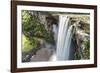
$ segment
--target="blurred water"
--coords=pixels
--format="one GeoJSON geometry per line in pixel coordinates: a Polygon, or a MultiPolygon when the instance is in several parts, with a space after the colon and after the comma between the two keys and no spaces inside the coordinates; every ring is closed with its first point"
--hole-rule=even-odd
{"type": "Polygon", "coordinates": [[[69,57],[70,52],[70,48],[72,36],[72,33],[73,25],[71,25],[69,24],[70,18],[69,17],[64,15],[60,15],[59,18],[59,29],[58,33],[57,46],[57,60],[69,60],[70,55],[69,57]],[[70,26],[69,27],[69,25],[70,25],[70,26]]]}

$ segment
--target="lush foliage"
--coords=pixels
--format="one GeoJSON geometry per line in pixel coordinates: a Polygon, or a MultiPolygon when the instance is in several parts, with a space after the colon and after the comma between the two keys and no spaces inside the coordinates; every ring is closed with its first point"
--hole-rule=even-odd
{"type": "MultiPolygon", "coordinates": [[[[52,33],[48,33],[43,24],[41,24],[39,18],[35,16],[34,16],[31,14],[35,12],[24,10],[22,12],[22,32],[24,36],[24,37],[22,37],[23,39],[25,36],[30,43],[26,42],[27,43],[22,46],[26,46],[27,44],[27,48],[28,50],[28,46],[30,50],[30,45],[29,44],[33,45],[32,46],[31,48],[38,48],[40,44],[40,39],[44,40],[50,43],[54,42],[53,41],[53,38],[52,33]]],[[[26,49],[26,47],[22,48],[25,49],[26,49]]],[[[22,42],[24,42],[23,40],[22,42]]]]}
{"type": "Polygon", "coordinates": [[[22,50],[23,52],[30,51],[33,47],[31,43],[25,35],[23,33],[22,38],[22,50]]]}

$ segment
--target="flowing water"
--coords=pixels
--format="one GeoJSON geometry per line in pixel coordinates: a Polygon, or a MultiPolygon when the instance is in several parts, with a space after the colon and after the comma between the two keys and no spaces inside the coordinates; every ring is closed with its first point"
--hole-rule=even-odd
{"type": "Polygon", "coordinates": [[[69,17],[64,15],[60,15],[59,18],[59,25],[58,36],[57,43],[57,47],[56,51],[57,49],[56,55],[57,53],[57,60],[69,60],[70,56],[70,48],[72,39],[72,35],[73,25],[71,25],[69,24],[70,20],[70,18],[69,17]],[[70,25],[70,26],[69,27],[69,25],[70,25]]]}

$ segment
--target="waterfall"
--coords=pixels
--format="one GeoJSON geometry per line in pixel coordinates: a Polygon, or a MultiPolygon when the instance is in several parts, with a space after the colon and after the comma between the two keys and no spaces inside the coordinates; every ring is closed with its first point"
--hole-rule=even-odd
{"type": "Polygon", "coordinates": [[[68,30],[67,34],[66,35],[65,43],[64,44],[64,48],[63,52],[62,57],[64,60],[68,60],[70,56],[70,52],[71,48],[70,48],[72,37],[72,31],[73,25],[71,25],[68,30]]]}
{"type": "Polygon", "coordinates": [[[70,18],[69,17],[64,15],[60,15],[59,18],[59,27],[58,32],[57,45],[57,60],[69,60],[70,55],[69,57],[70,53],[70,49],[72,37],[72,33],[73,25],[71,25],[69,24],[70,18]],[[69,25],[70,25],[70,26],[69,27],[69,25]]]}

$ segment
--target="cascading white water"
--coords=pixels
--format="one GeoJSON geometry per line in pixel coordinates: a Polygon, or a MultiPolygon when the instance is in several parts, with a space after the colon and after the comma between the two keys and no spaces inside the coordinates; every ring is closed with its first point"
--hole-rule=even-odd
{"type": "Polygon", "coordinates": [[[69,17],[64,15],[60,15],[59,18],[59,28],[58,33],[57,46],[57,60],[68,60],[69,59],[70,49],[71,41],[72,35],[72,31],[71,33],[73,26],[74,25],[69,26],[70,17],[69,19],[69,17]]]}
{"type": "Polygon", "coordinates": [[[64,60],[68,60],[70,56],[70,49],[71,51],[70,47],[72,38],[72,31],[73,25],[71,25],[68,29],[67,35],[66,38],[64,45],[63,55],[62,56],[64,60]]]}

